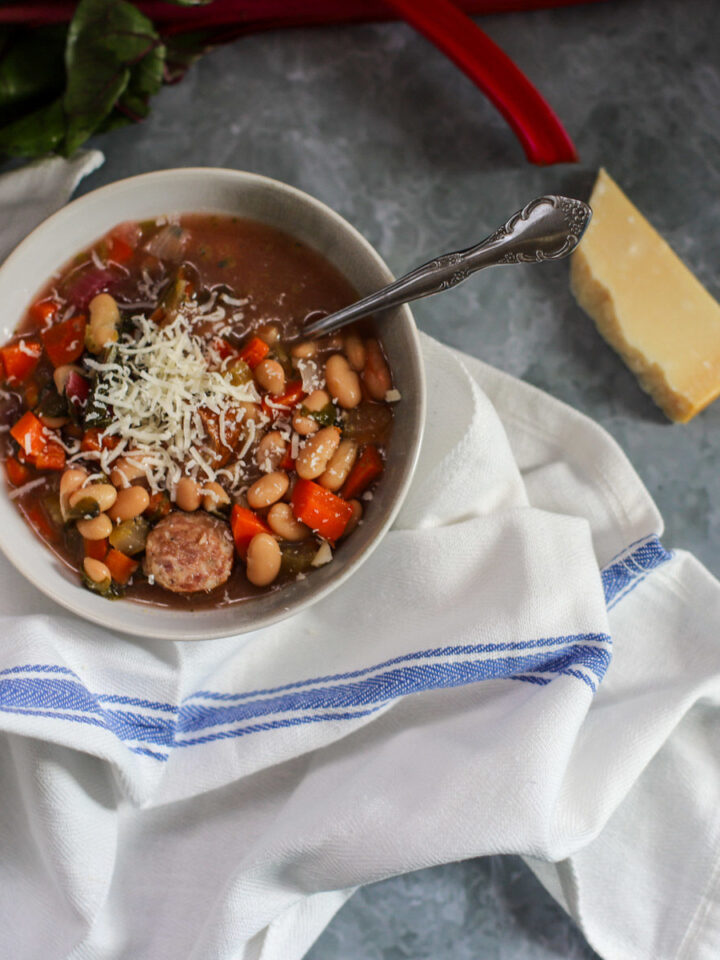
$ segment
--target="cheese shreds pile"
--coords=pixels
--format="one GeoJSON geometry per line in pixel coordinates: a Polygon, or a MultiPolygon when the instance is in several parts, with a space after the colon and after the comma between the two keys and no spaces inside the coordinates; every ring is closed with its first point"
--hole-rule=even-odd
{"type": "MultiPolygon", "coordinates": [[[[192,333],[192,319],[179,313],[172,322],[161,328],[141,315],[133,319],[140,336],[120,341],[111,363],[86,359],[85,364],[99,375],[94,398],[113,407],[113,421],[103,432],[102,437],[116,436],[121,440],[114,449],[100,451],[100,467],[107,472],[114,460],[123,455],[144,470],[153,493],[165,489],[172,492],[182,475],[212,482],[217,477],[212,465],[213,453],[200,414],[201,409],[216,415],[221,439],[225,441],[227,419],[242,420],[245,414],[242,403],[258,403],[260,398],[253,382],[236,386],[221,371],[209,369],[204,341],[192,333]]],[[[248,429],[237,455],[240,461],[252,443],[254,432],[252,423],[248,421],[248,429]]]]}

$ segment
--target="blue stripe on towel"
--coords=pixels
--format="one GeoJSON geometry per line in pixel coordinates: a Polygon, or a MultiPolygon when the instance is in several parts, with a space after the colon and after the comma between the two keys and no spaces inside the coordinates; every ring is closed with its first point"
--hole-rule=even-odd
{"type": "Polygon", "coordinates": [[[606,603],[609,610],[645,578],[650,571],[663,564],[671,558],[672,554],[665,550],[657,536],[653,535],[637,542],[615,558],[601,572],[606,603]]]}
{"type": "MultiPolygon", "coordinates": [[[[558,650],[520,656],[463,660],[441,663],[419,663],[383,671],[376,668],[371,676],[354,682],[306,689],[231,705],[186,704],[181,708],[178,724],[178,733],[198,730],[211,726],[234,723],[271,714],[288,712],[348,708],[393,700],[411,693],[463,685],[480,680],[507,677],[538,671],[560,674],[574,666],[584,666],[601,680],[611,659],[610,650],[603,646],[589,646],[580,642],[573,642],[558,650]]],[[[574,637],[575,641],[589,640],[609,645],[609,638],[603,635],[574,637]]]]}
{"type": "Polygon", "coordinates": [[[294,682],[275,687],[234,694],[205,691],[197,691],[186,698],[185,703],[198,698],[226,701],[233,701],[281,692],[301,687],[360,677],[384,668],[418,659],[435,658],[484,653],[508,652],[560,645],[566,645],[579,642],[593,642],[612,643],[606,634],[575,634],[523,642],[513,642],[439,647],[399,656],[368,667],[339,674],[332,674],[294,682]]]}
{"type": "MultiPolygon", "coordinates": [[[[564,675],[586,684],[594,693],[611,660],[611,638],[604,634],[584,634],[515,642],[439,647],[393,658],[366,668],[302,680],[275,687],[235,693],[200,690],[189,696],[180,708],[170,703],[116,694],[96,694],[89,691],[71,669],[53,664],[24,665],[0,670],[0,712],[65,720],[98,727],[114,735],[136,754],[161,761],[168,760],[167,748],[184,747],[266,731],[332,720],[354,720],[378,712],[397,699],[417,692],[455,687],[488,679],[506,678],[543,686],[564,675]],[[134,707],[163,714],[159,717],[127,708],[134,707]]],[[[608,610],[638,586],[651,571],[672,557],[654,535],[633,544],[601,571],[608,610]]]]}

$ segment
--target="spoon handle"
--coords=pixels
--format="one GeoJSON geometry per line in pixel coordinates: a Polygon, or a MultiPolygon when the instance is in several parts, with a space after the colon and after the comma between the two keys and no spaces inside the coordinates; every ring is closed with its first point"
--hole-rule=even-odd
{"type": "Polygon", "coordinates": [[[390,309],[405,303],[444,291],[460,283],[479,270],[494,265],[538,262],[564,258],[575,249],[592,215],[591,207],[579,200],[562,196],[548,195],[533,200],[515,214],[502,226],[480,243],[468,249],[439,256],[403,276],[389,285],[330,315],[311,322],[304,327],[303,336],[324,334],[375,312],[390,309]]]}

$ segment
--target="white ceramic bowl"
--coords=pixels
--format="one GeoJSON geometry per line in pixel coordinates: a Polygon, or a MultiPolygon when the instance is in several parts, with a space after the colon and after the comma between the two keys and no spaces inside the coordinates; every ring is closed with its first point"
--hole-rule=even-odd
{"type": "MultiPolygon", "coordinates": [[[[333,562],[298,581],[241,604],[192,612],[144,605],[127,600],[109,602],[83,588],[78,581],[33,534],[8,497],[3,483],[0,495],[0,546],[16,568],[43,592],[78,615],[112,629],[144,637],[175,639],[205,639],[247,632],[288,617],[320,599],[345,581],[370,554],[394,520],[410,484],[420,446],[425,414],[425,384],[417,333],[410,310],[405,306],[382,318],[382,338],[402,401],[395,406],[395,420],[385,474],[359,528],[337,552],[333,562]]],[[[52,273],[119,222],[132,219],[143,220],[170,213],[213,212],[252,218],[286,231],[320,252],[364,295],[393,279],[386,265],[372,247],[351,225],[321,202],[286,184],[250,173],[214,168],[187,168],[155,172],[120,181],[94,191],[69,204],[34,230],[17,248],[0,269],[0,343],[11,335],[29,302],[52,273]]]]}

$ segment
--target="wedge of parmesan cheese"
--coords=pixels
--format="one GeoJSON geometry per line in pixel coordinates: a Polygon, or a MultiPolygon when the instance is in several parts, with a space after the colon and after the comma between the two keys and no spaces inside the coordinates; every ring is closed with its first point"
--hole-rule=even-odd
{"type": "Polygon", "coordinates": [[[571,259],[571,288],[580,306],[593,318],[601,334],[635,374],[643,387],[672,421],[687,422],[720,394],[720,306],[619,188],[604,169],[600,169],[590,201],[594,214],[581,243],[571,259]]]}

